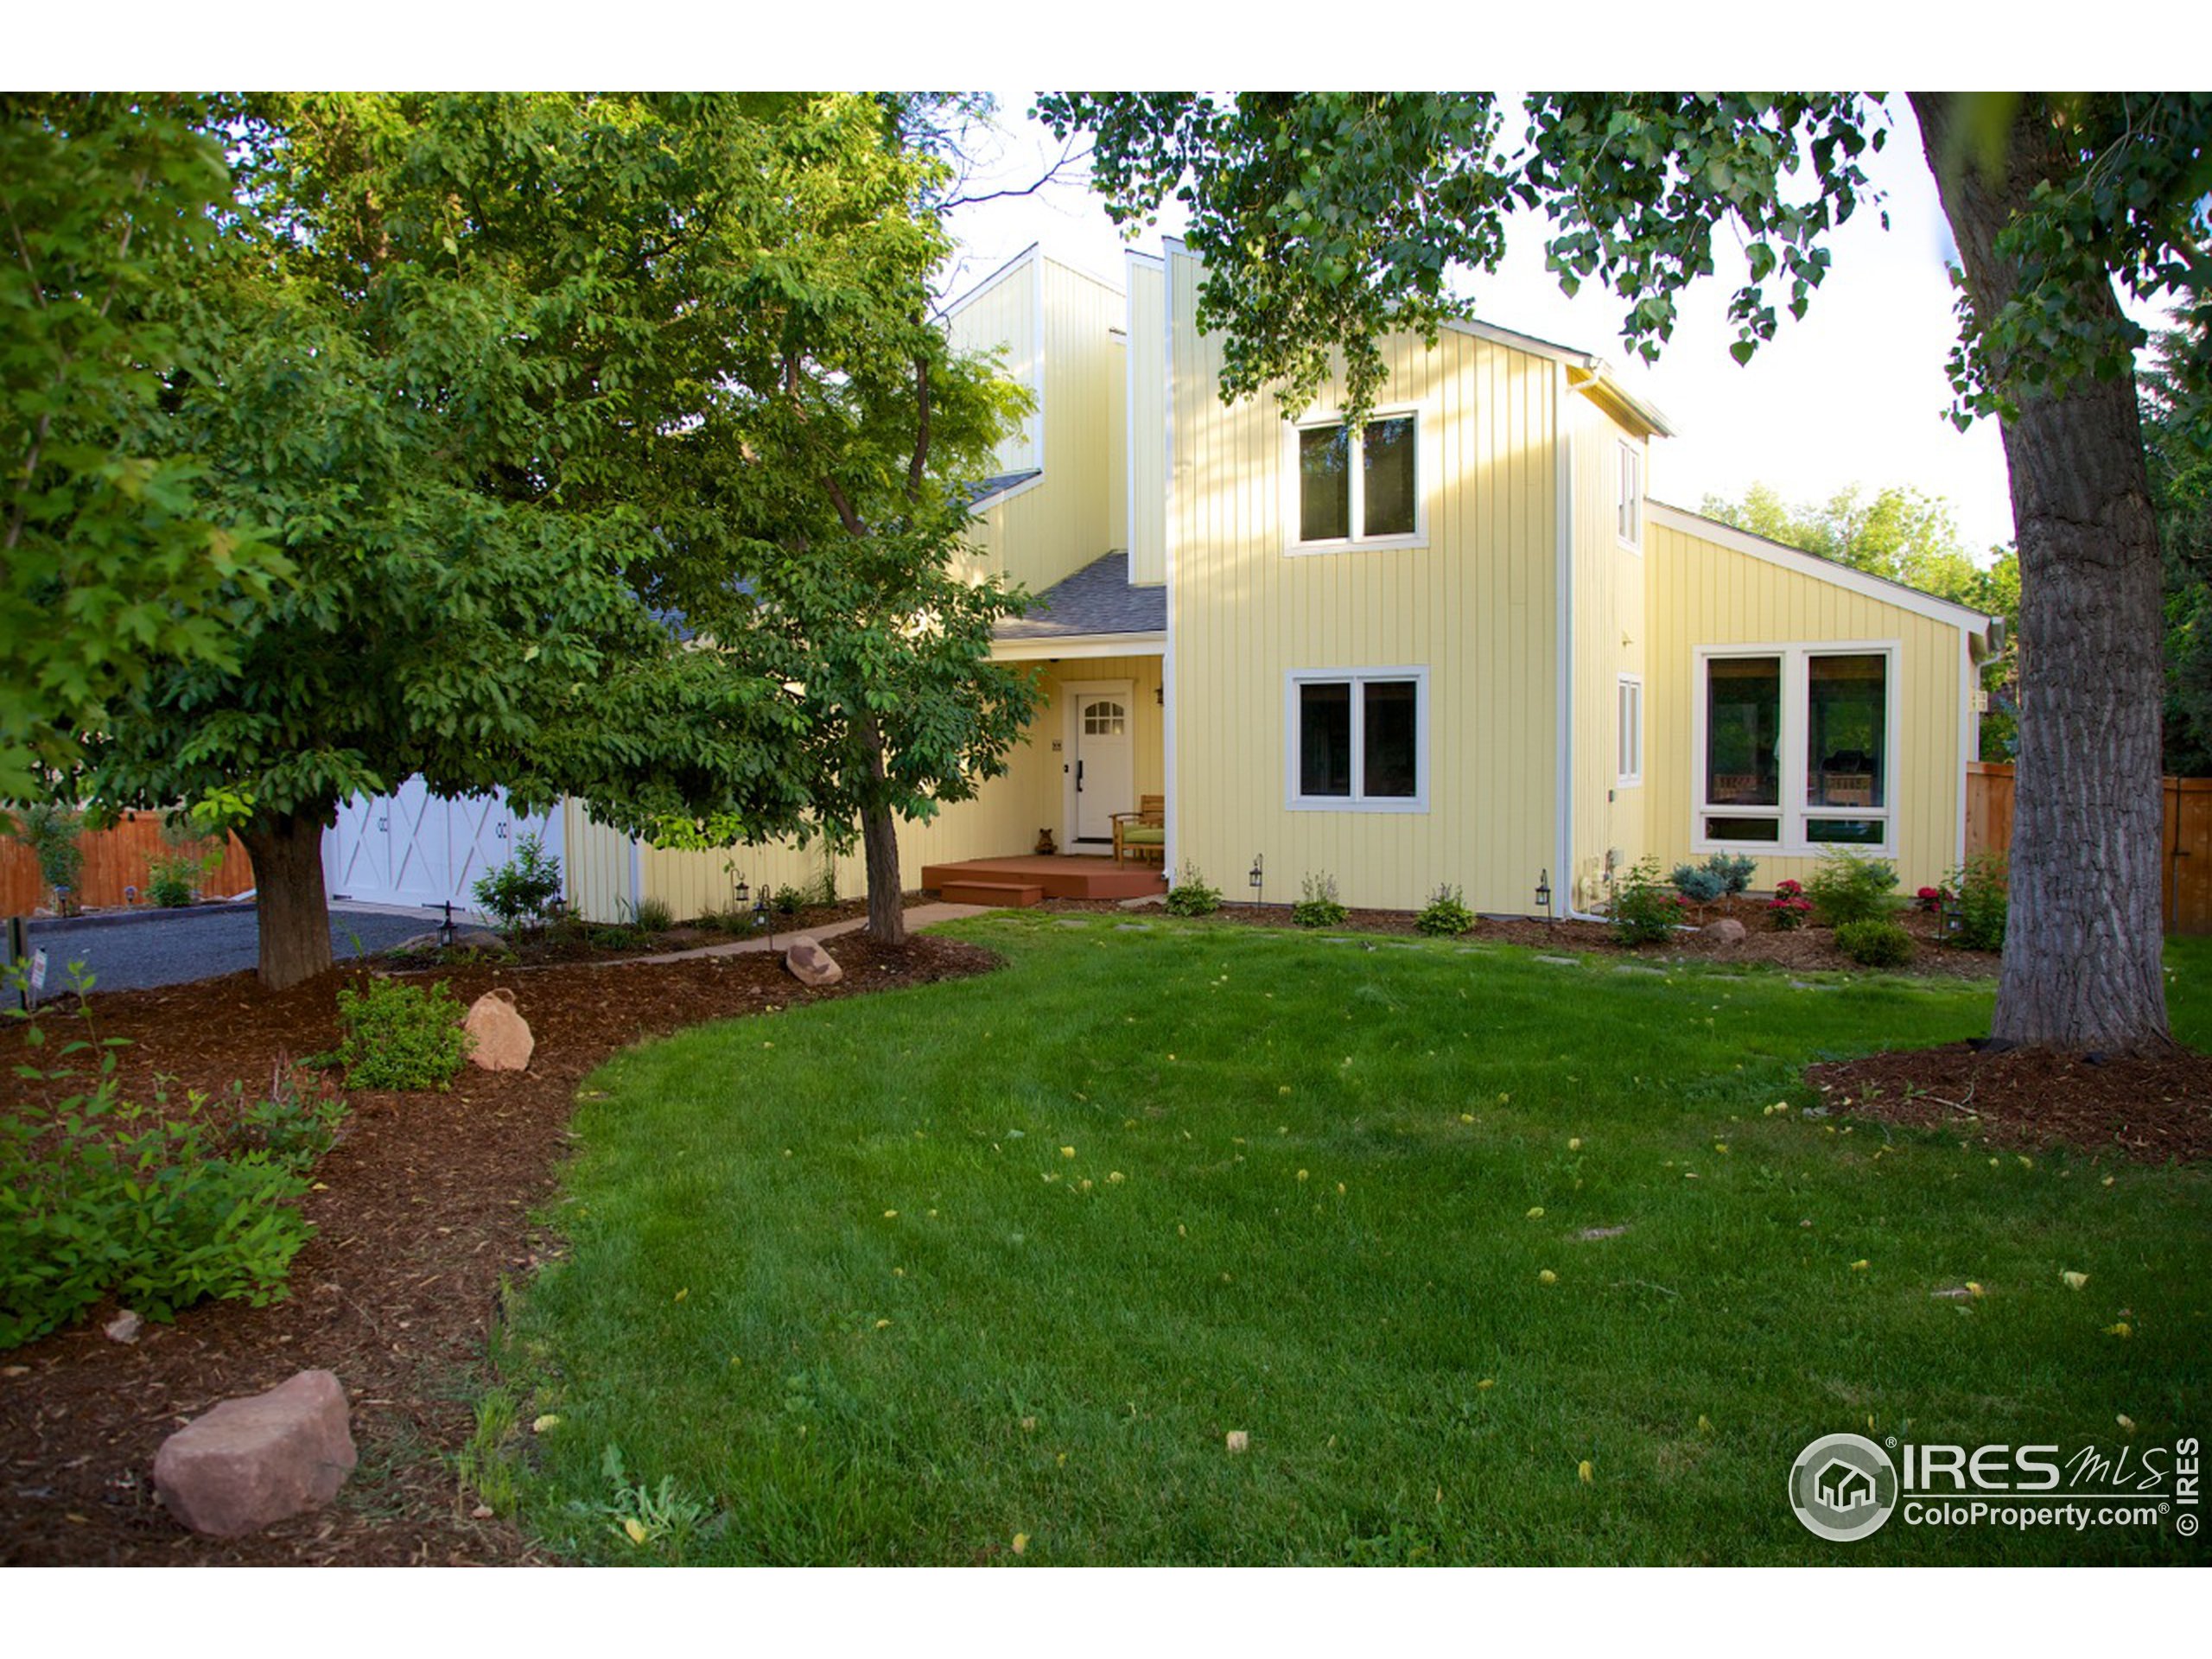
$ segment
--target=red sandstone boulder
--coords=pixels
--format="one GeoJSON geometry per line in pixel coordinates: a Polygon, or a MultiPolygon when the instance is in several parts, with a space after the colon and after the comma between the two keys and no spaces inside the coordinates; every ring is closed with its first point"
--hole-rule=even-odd
{"type": "Polygon", "coordinates": [[[785,952],[785,967],[803,983],[810,986],[827,986],[842,979],[842,969],[817,942],[810,937],[799,936],[785,952]]]}
{"type": "Polygon", "coordinates": [[[224,1402],[164,1440],[156,1457],[154,1472],[156,1492],[174,1516],[195,1531],[223,1537],[239,1536],[320,1506],[334,1495],[357,1462],[344,1390],[335,1375],[327,1370],[309,1370],[262,1395],[224,1402]]]}
{"type": "Polygon", "coordinates": [[[478,1067],[489,1071],[524,1070],[534,1051],[534,1038],[526,1022],[515,1008],[512,992],[501,986],[481,995],[471,1007],[464,1020],[464,1029],[474,1040],[468,1058],[478,1067]]]}

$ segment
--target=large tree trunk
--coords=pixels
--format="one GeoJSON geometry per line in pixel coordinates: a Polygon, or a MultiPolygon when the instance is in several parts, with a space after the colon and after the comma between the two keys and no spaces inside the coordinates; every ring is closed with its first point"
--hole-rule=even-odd
{"type": "Polygon", "coordinates": [[[904,945],[907,940],[894,816],[890,807],[880,800],[887,776],[881,734],[872,718],[863,725],[861,734],[877,802],[863,806],[860,813],[866,870],[868,908],[868,934],[885,944],[904,945]]]}
{"type": "Polygon", "coordinates": [[[333,963],[321,849],[327,814],[299,810],[285,817],[259,817],[238,833],[252,863],[256,884],[260,982],[268,989],[278,992],[330,969],[333,963]]]}
{"type": "MultiPolygon", "coordinates": [[[[2170,1046],[2162,965],[2160,846],[2161,573],[2133,378],[2079,380],[2059,395],[2009,388],[2018,413],[2003,427],[2020,563],[2022,668],[2008,926],[1992,1036],[2002,1042],[2076,1051],[2145,1052],[2170,1046]]],[[[2013,296],[2019,272],[1997,251],[1995,239],[2041,181],[2063,181],[2073,167],[2041,98],[2024,99],[1999,178],[1961,156],[1957,96],[1915,94],[1912,100],[1978,316],[1991,317],[2013,296]]],[[[2112,315],[2118,302],[2102,278],[2069,295],[2069,307],[2086,318],[2112,315]]]]}

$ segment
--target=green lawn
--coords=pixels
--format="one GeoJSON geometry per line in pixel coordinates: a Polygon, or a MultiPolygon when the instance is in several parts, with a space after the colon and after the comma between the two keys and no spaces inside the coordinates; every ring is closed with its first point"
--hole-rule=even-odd
{"type": "MultiPolygon", "coordinates": [[[[2211,1182],[2203,1173],[1995,1156],[1949,1138],[1802,1119],[1799,1069],[1812,1058],[1955,1039],[1986,1029],[1988,993],[1949,983],[1644,969],[1440,942],[1343,942],[1241,928],[1003,915],[955,930],[1006,955],[1000,975],[703,1028],[618,1058],[591,1082],[558,1224],[572,1248],[516,1305],[504,1344],[505,1390],[486,1402],[475,1478],[556,1548],[592,1560],[898,1563],[1170,1563],[2203,1560],[2203,1547],[2161,1534],[1942,1533],[1892,1523],[1860,1545],[1815,1541],[1787,1509],[1789,1465],[1815,1435],[1849,1428],[1919,1441],[2115,1443],[2124,1413],[2142,1444],[2207,1430],[2211,1182]]],[[[2212,953],[2200,942],[2173,955],[2177,1031],[2212,1044],[2212,953]]]]}

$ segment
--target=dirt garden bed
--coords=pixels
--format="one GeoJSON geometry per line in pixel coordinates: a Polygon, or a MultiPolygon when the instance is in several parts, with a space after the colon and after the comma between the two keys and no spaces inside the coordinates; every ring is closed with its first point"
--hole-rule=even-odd
{"type": "MultiPolygon", "coordinates": [[[[654,964],[553,966],[529,971],[486,963],[437,973],[465,1003],[494,985],[509,985],[538,1043],[530,1071],[494,1075],[467,1068],[448,1094],[347,1091],[353,1109],[340,1141],[318,1167],[306,1211],[319,1230],[291,1264],[289,1299],[260,1310],[236,1302],[205,1304],[122,1346],[102,1334],[108,1307],[84,1323],[0,1355],[0,1564],[518,1564],[532,1559],[524,1538],[460,1493],[449,1461],[473,1429],[473,1405],[503,1283],[531,1272],[545,1244],[530,1214],[550,1193],[581,1079],[620,1046],[706,1020],[986,971],[996,959],[974,946],[926,938],[893,950],[852,934],[834,942],[845,979],[824,990],[801,988],[767,952],[654,964]],[[360,1465],[334,1504],[252,1537],[224,1542],[185,1532],[156,1502],[148,1472],[162,1438],[224,1397],[259,1392],[314,1366],[335,1370],[349,1390],[360,1465]]],[[[335,991],[354,976],[335,973],[276,995],[245,975],[94,998],[97,1034],[130,1041],[119,1053],[125,1097],[148,1099],[156,1072],[174,1079],[171,1090],[264,1086],[277,1064],[336,1046],[335,991]]],[[[39,1060],[12,1026],[0,1032],[0,1064],[39,1060]]],[[[49,1054],[72,1021],[49,1016],[49,1054]]]]}
{"type": "Polygon", "coordinates": [[[2025,1152],[2059,1148],[2152,1163],[2196,1163],[2212,1159],[2212,1056],[2177,1049],[2160,1058],[2069,1056],[2042,1051],[1994,1052],[1962,1043],[1934,1049],[1886,1053],[1811,1067],[1806,1076],[1834,1112],[1894,1123],[1947,1130],[1998,1149],[2025,1152]]]}
{"type": "MultiPolygon", "coordinates": [[[[1835,949],[1832,930],[1809,925],[1789,931],[1775,929],[1763,901],[1736,896],[1701,906],[1694,914],[1698,925],[1680,931],[1663,944],[1624,946],[1606,923],[1483,918],[1464,939],[1524,945],[1539,950],[1611,955],[1657,963],[1675,962],[1759,963],[1795,970],[1865,974],[1870,970],[1835,949]],[[1722,920],[1735,920],[1745,929],[1741,939],[1725,940],[1704,930],[1722,920]]],[[[1974,980],[1994,979],[1999,968],[1997,954],[1965,950],[1944,940],[1940,917],[1912,908],[1894,918],[1915,940],[1916,954],[1901,973],[1974,980]]],[[[1342,924],[1319,931],[1417,935],[1414,912],[1352,909],[1342,924]]],[[[1205,920],[1207,924],[1289,928],[1296,926],[1290,905],[1229,904],[1205,920]]],[[[1047,899],[1039,907],[1050,912],[1117,912],[1126,908],[1121,901],[1047,899]]]]}

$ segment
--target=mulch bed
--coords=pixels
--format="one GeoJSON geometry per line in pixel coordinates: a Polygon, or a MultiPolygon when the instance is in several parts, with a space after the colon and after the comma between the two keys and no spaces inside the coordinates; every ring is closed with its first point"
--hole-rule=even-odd
{"type": "MultiPolygon", "coordinates": [[[[620,1047],[703,1021],[988,971],[997,958],[971,945],[923,937],[892,950],[855,934],[832,942],[845,978],[826,989],[804,988],[766,952],[650,965],[472,966],[418,976],[448,981],[464,1004],[496,984],[509,986],[537,1042],[528,1071],[493,1074],[467,1067],[449,1093],[348,1092],[353,1111],[305,1205],[318,1231],[291,1264],[289,1299],[259,1310],[235,1302],[204,1304],[121,1346],[102,1334],[114,1308],[0,1357],[0,1564],[524,1564],[534,1559],[526,1541],[505,1521],[473,1515],[448,1462],[468,1439],[502,1281],[527,1275],[548,1245],[530,1215],[551,1192],[580,1080],[620,1047]],[[167,1516],[151,1491],[151,1460],[168,1433],[224,1398],[260,1392],[309,1367],[334,1370],[348,1389],[360,1465],[334,1504],[245,1539],[218,1541],[187,1532],[167,1516]]],[[[119,1052],[124,1097],[148,1100],[156,1071],[182,1088],[221,1092],[236,1078],[263,1088],[281,1061],[336,1047],[335,991],[353,976],[335,973],[274,995],[245,973],[184,986],[96,997],[97,1034],[131,1039],[119,1052]]],[[[73,1021],[54,1015],[46,1050],[27,1052],[19,1029],[0,1031],[0,1065],[49,1058],[73,1021]]]]}
{"type": "Polygon", "coordinates": [[[2156,1164],[2202,1162],[2212,1158],[2212,1056],[2177,1049],[2158,1058],[2116,1057],[2101,1061],[2038,1050],[1986,1052],[1964,1042],[1933,1049],[1882,1054],[1809,1068],[1806,1076],[1835,1112],[1904,1125],[1945,1129],[1998,1148],[2021,1150],[2069,1149],[2156,1164]]]}
{"type": "MultiPolygon", "coordinates": [[[[1728,943],[1701,931],[1681,931],[1663,945],[1623,946],[1605,923],[1482,918],[1465,939],[1527,946],[1540,950],[1612,955],[1649,963],[1758,963],[1795,970],[1863,974],[1872,971],[1836,950],[1830,929],[1808,926],[1788,931],[1774,929],[1763,901],[1734,897],[1704,906],[1697,916],[1703,925],[1733,918],[1746,929],[1743,939],[1728,943]]],[[[1897,971],[1923,976],[1987,981],[1998,975],[1998,955],[1966,950],[1943,941],[1939,916],[1908,909],[1894,918],[1914,938],[1917,949],[1909,965],[1897,971]]],[[[1414,912],[1352,909],[1344,922],[1318,931],[1412,935],[1418,933],[1414,912]]],[[[1296,926],[1289,905],[1228,904],[1205,920],[1213,924],[1287,928],[1296,926]]],[[[1096,912],[1126,910],[1121,901],[1046,899],[1039,908],[1048,912],[1096,912]]]]}

